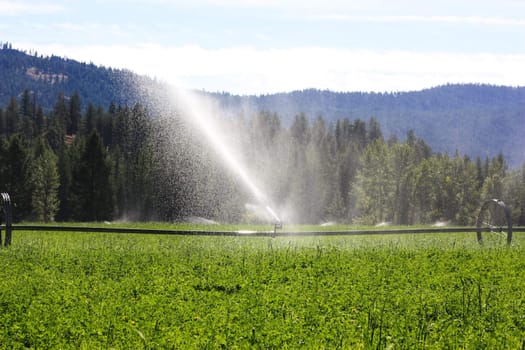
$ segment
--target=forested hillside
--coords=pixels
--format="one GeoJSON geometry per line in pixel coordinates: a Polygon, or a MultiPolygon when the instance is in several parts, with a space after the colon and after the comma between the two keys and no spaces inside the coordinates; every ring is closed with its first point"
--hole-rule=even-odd
{"type": "MultiPolygon", "coordinates": [[[[519,166],[525,159],[525,107],[525,87],[520,88],[478,85],[448,85],[420,91],[383,93],[339,92],[308,90],[257,96],[237,96],[226,93],[205,93],[217,99],[219,104],[236,116],[241,113],[248,115],[261,111],[275,112],[280,116],[284,125],[289,126],[297,114],[304,113],[311,123],[320,115],[330,124],[344,118],[368,121],[372,118],[379,122],[386,137],[394,134],[401,138],[412,130],[426,141],[434,150],[452,155],[457,151],[472,157],[493,157],[502,152],[511,167],[519,166]]],[[[59,93],[63,93],[66,99],[76,93],[83,102],[82,109],[84,113],[89,103],[106,108],[112,103],[131,106],[138,102],[151,112],[160,112],[169,97],[166,86],[155,80],[124,70],[102,67],[54,56],[44,57],[35,52],[22,52],[11,48],[10,44],[3,44],[0,50],[0,105],[7,105],[12,96],[20,98],[25,90],[30,90],[32,99],[47,112],[51,110],[59,93]]]]}
{"type": "MultiPolygon", "coordinates": [[[[12,97],[6,107],[0,107],[0,191],[9,192],[14,202],[14,220],[62,221],[153,220],[173,221],[198,216],[225,222],[251,223],[269,220],[257,215],[257,200],[241,183],[234,172],[217,159],[216,150],[190,130],[179,113],[151,114],[139,104],[132,106],[111,104],[107,109],[91,104],[83,111],[81,98],[76,93],[67,99],[60,92],[52,110],[46,114],[26,90],[20,98],[12,97]]],[[[450,156],[433,152],[431,147],[415,133],[409,131],[404,140],[385,136],[376,120],[368,121],[343,119],[331,124],[319,116],[311,123],[304,114],[297,115],[288,127],[276,113],[262,112],[225,121],[228,139],[235,141],[239,155],[285,222],[318,223],[329,221],[370,224],[385,222],[400,224],[432,223],[439,220],[459,224],[472,225],[482,202],[488,198],[502,198],[512,208],[514,223],[525,224],[525,166],[510,170],[503,155],[490,158],[471,158],[461,154],[450,156]]]]}
{"type": "Polygon", "coordinates": [[[30,53],[12,49],[10,44],[0,44],[0,101],[0,105],[6,105],[11,97],[20,97],[25,90],[31,91],[33,100],[46,112],[52,109],[59,93],[61,93],[68,98],[74,94],[78,94],[85,103],[84,108],[90,103],[107,108],[112,103],[133,105],[138,102],[149,106],[147,95],[148,89],[156,89],[161,93],[160,84],[149,78],[135,74],[130,71],[97,66],[91,63],[83,63],[70,59],[53,56],[43,56],[34,51],[30,53]]]}
{"type": "Polygon", "coordinates": [[[258,96],[234,96],[227,94],[217,94],[225,107],[235,111],[264,110],[275,111],[282,117],[285,124],[289,125],[296,114],[305,113],[312,121],[319,115],[331,122],[344,118],[368,120],[375,118],[381,125],[385,135],[396,135],[401,137],[412,129],[432,146],[435,151],[452,154],[456,151],[472,156],[492,157],[501,152],[506,156],[509,163],[513,166],[525,161],[525,140],[522,136],[525,132],[525,86],[519,88],[469,84],[471,85],[448,85],[420,91],[384,93],[352,93],[312,90],[297,91],[288,93],[258,96]]]}
{"type": "MultiPolygon", "coordinates": [[[[311,90],[278,95],[242,97],[225,94],[204,94],[229,111],[231,118],[217,115],[226,125],[227,139],[234,141],[239,156],[285,221],[315,223],[330,221],[372,224],[385,221],[400,224],[430,223],[441,220],[459,224],[472,224],[481,202],[488,198],[502,198],[513,210],[513,218],[517,224],[525,224],[524,89],[470,85],[451,85],[418,92],[391,94],[345,93],[311,90]]],[[[130,73],[54,57],[43,57],[14,50],[5,45],[0,51],[0,184],[0,191],[8,191],[13,199],[15,220],[97,221],[121,219],[142,220],[180,220],[195,215],[226,222],[251,222],[262,220],[257,214],[257,202],[233,173],[218,160],[214,149],[188,126],[175,98],[168,98],[166,87],[153,80],[130,73]]]]}

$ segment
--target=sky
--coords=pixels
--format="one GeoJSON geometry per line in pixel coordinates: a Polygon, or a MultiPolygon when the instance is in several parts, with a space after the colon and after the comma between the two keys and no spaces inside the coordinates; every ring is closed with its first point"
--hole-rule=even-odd
{"type": "Polygon", "coordinates": [[[15,48],[45,55],[55,55],[112,68],[127,69],[180,87],[244,95],[286,92],[311,88],[338,91],[390,92],[419,90],[449,83],[474,83],[517,86],[525,86],[525,1],[515,0],[292,0],[0,0],[0,42],[10,42],[15,48]]]}

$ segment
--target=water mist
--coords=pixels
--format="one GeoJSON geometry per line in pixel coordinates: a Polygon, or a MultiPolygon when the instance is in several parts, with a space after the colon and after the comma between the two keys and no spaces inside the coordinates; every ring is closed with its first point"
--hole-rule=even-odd
{"type": "Polygon", "coordinates": [[[255,182],[254,177],[250,174],[246,165],[242,163],[236,155],[232,144],[226,137],[227,133],[224,129],[218,118],[224,116],[222,111],[207,97],[192,91],[181,89],[173,89],[172,95],[177,109],[183,117],[186,122],[206,140],[227,168],[235,174],[242,182],[245,187],[254,197],[258,204],[262,206],[272,219],[276,228],[281,226],[281,220],[270,204],[270,200],[255,182]]]}

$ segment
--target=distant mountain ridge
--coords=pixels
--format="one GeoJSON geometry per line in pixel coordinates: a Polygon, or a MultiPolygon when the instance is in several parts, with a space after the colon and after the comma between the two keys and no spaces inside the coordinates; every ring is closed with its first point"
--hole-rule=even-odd
{"type": "Polygon", "coordinates": [[[304,113],[311,119],[321,116],[329,122],[343,118],[369,120],[374,117],[379,123],[386,139],[392,134],[403,138],[410,129],[420,136],[436,151],[452,154],[457,151],[472,157],[494,157],[500,152],[504,154],[509,163],[514,166],[523,163],[525,159],[525,87],[514,87],[473,84],[456,84],[436,87],[419,91],[387,93],[337,92],[312,89],[287,93],[257,96],[237,96],[226,94],[215,94],[224,108],[241,111],[248,114],[250,110],[261,110],[276,111],[285,123],[290,123],[298,113],[304,113]]]}
{"type": "MultiPolygon", "coordinates": [[[[373,117],[378,121],[386,138],[394,134],[402,139],[410,129],[432,146],[433,150],[452,154],[456,151],[471,157],[492,157],[502,152],[511,166],[517,166],[525,161],[525,87],[514,87],[468,84],[441,86],[420,91],[388,93],[342,92],[310,89],[301,91],[255,96],[239,96],[226,93],[205,93],[217,100],[219,105],[232,113],[241,113],[248,115],[261,110],[276,112],[285,125],[289,125],[296,114],[305,113],[311,121],[321,115],[329,124],[341,118],[368,120],[373,117]]],[[[12,49],[9,44],[4,44],[0,49],[0,108],[5,108],[12,96],[19,97],[26,89],[35,93],[36,102],[46,110],[52,109],[59,91],[69,97],[77,91],[85,108],[89,103],[106,108],[110,103],[130,105],[140,102],[152,111],[162,110],[163,99],[167,98],[165,85],[153,79],[125,70],[102,67],[55,56],[45,57],[12,49]]]]}

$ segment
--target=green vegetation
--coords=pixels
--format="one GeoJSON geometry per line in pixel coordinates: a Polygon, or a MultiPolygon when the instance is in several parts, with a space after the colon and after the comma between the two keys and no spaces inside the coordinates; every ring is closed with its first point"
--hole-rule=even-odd
{"type": "MultiPolygon", "coordinates": [[[[383,94],[345,93],[311,90],[259,97],[212,94],[229,117],[223,116],[225,139],[230,140],[242,163],[247,165],[254,181],[275,205],[275,210],[289,221],[314,224],[330,221],[357,224],[388,222],[401,225],[428,224],[440,220],[459,225],[472,225],[481,203],[490,198],[502,199],[511,209],[514,224],[525,225],[525,165],[519,166],[523,159],[522,114],[525,89],[476,85],[448,85],[420,92],[383,94]],[[239,105],[254,107],[241,113],[239,105]]],[[[54,57],[44,57],[13,50],[9,43],[0,44],[0,190],[10,194],[15,207],[14,220],[51,221],[101,221],[105,220],[172,221],[197,216],[225,223],[267,222],[246,209],[245,205],[258,201],[243,186],[236,174],[219,161],[209,142],[194,134],[174,107],[179,103],[161,83],[130,73],[54,57]]]]}
{"type": "MultiPolygon", "coordinates": [[[[340,93],[313,90],[258,97],[212,94],[233,116],[224,129],[257,181],[274,202],[294,211],[292,221],[316,224],[327,221],[370,224],[386,221],[402,225],[450,221],[458,225],[471,224],[481,202],[489,198],[502,198],[512,209],[514,223],[525,225],[525,166],[517,167],[522,158],[522,133],[523,88],[465,85],[451,85],[419,92],[382,94],[340,93]],[[253,106],[253,113],[239,112],[239,106],[253,106]]],[[[233,173],[219,162],[213,150],[188,130],[181,117],[171,110],[169,91],[161,83],[131,73],[55,57],[44,57],[13,50],[9,43],[0,44],[0,191],[9,192],[15,206],[15,220],[56,221],[94,221],[119,219],[172,221],[191,216],[199,216],[223,222],[256,223],[256,218],[247,214],[244,205],[254,201],[233,173]]]]}
{"type": "MultiPolygon", "coordinates": [[[[204,93],[213,98],[227,110],[244,115],[247,108],[255,111],[271,111],[277,113],[285,125],[289,126],[297,114],[305,113],[312,122],[319,114],[330,124],[344,118],[368,120],[373,117],[381,124],[386,135],[404,136],[409,130],[413,130],[437,151],[452,154],[457,150],[472,157],[493,157],[502,151],[511,167],[519,166],[525,159],[522,152],[524,127],[523,118],[525,87],[515,87],[469,84],[459,84],[442,86],[420,91],[379,93],[369,92],[337,92],[311,89],[260,96],[241,96],[224,93],[204,93]]],[[[89,105],[107,107],[111,104],[132,106],[139,102],[154,114],[165,109],[161,102],[170,99],[165,85],[159,81],[124,70],[98,66],[55,56],[45,57],[33,51],[26,52],[13,49],[11,43],[0,43],[0,106],[6,106],[13,95],[24,100],[21,106],[22,112],[28,112],[33,98],[43,108],[40,118],[54,108],[57,96],[62,93],[73,102],[76,92],[84,104],[83,111],[87,110],[89,105]]],[[[68,126],[68,132],[75,133],[75,124],[68,126]]]]}
{"type": "MultiPolygon", "coordinates": [[[[78,94],[67,100],[64,95],[59,95],[54,109],[46,116],[33,112],[39,109],[25,93],[20,100],[13,98],[5,110],[0,109],[0,191],[9,192],[16,208],[14,220],[55,221],[100,221],[117,219],[171,221],[197,216],[228,223],[256,223],[262,220],[246,210],[245,204],[256,201],[239,180],[235,172],[225,167],[207,142],[191,133],[180,117],[164,114],[151,117],[141,104],[132,108],[112,105],[106,111],[91,105],[82,114],[78,94]]],[[[424,140],[409,132],[405,141],[384,138],[379,123],[373,119],[368,123],[358,120],[341,119],[330,126],[321,116],[311,123],[304,114],[297,115],[290,127],[283,126],[277,113],[262,112],[251,116],[225,121],[227,137],[239,152],[239,156],[256,176],[254,181],[264,185],[266,194],[279,206],[273,209],[292,212],[287,221],[315,224],[328,221],[368,225],[383,222],[405,225],[428,224],[439,220],[461,225],[472,225],[482,202],[489,198],[500,198],[511,207],[514,224],[525,225],[525,166],[509,170],[504,156],[476,160],[457,154],[452,157],[434,152],[424,140]]]]}
{"type": "Polygon", "coordinates": [[[123,348],[231,349],[262,348],[273,349],[292,348],[413,349],[417,348],[520,349],[525,345],[525,265],[524,236],[517,234],[512,246],[478,246],[474,234],[354,237],[257,238],[251,237],[197,237],[40,232],[16,231],[15,245],[0,249],[2,265],[0,277],[0,343],[2,348],[59,348],[66,349],[123,348]]]}

